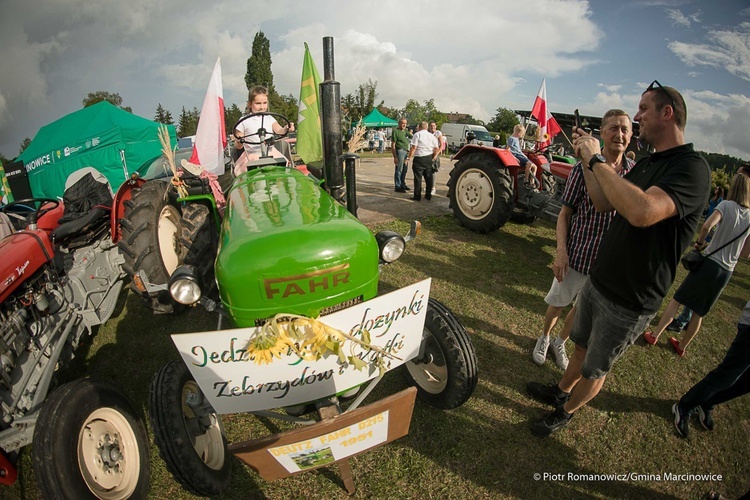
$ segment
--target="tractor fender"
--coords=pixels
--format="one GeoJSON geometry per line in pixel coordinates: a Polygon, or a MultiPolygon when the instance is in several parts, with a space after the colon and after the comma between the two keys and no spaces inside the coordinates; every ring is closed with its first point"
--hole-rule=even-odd
{"type": "Polygon", "coordinates": [[[143,178],[135,177],[128,180],[121,185],[114,197],[112,207],[110,218],[112,242],[117,243],[122,237],[119,220],[125,215],[125,207],[124,203],[132,198],[132,190],[141,186],[146,182],[143,178]]]}
{"type": "MultiPolygon", "coordinates": [[[[517,178],[517,175],[520,168],[520,165],[518,161],[508,149],[483,146],[471,144],[467,144],[452,157],[452,160],[458,160],[467,155],[479,153],[496,158],[500,163],[502,165],[509,169],[510,174],[513,179],[517,178]]],[[[452,176],[449,180],[449,186],[452,181],[452,176]]]]}

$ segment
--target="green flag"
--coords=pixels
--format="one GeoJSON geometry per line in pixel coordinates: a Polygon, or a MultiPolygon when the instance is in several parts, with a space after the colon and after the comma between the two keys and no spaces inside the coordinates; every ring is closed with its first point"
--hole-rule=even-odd
{"type": "Polygon", "coordinates": [[[322,160],[322,137],[318,93],[320,77],[306,42],[303,63],[299,107],[296,150],[299,155],[305,163],[322,160]]]}

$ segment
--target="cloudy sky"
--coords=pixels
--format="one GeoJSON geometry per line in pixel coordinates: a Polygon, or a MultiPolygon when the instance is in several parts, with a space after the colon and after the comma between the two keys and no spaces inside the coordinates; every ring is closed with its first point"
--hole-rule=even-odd
{"type": "Polygon", "coordinates": [[[633,0],[618,2],[571,0],[489,0],[481,3],[452,0],[380,0],[234,1],[214,0],[0,0],[0,153],[13,159],[24,137],[33,138],[40,127],[80,108],[87,93],[99,90],[118,93],[134,113],[152,119],[159,102],[177,118],[183,106],[200,108],[214,62],[221,56],[225,102],[244,106],[247,91],[243,80],[254,34],[262,30],[271,42],[273,81],[280,92],[298,96],[304,45],[307,41],[322,74],[322,37],[334,36],[336,76],[344,96],[369,79],[376,81],[379,95],[388,107],[401,108],[408,99],[433,100],[440,111],[468,113],[487,121],[499,107],[529,110],[544,77],[551,111],[571,113],[577,107],[585,115],[600,115],[613,106],[634,113],[641,93],[654,78],[683,92],[688,105],[687,139],[699,149],[750,159],[750,1],[633,0]]]}

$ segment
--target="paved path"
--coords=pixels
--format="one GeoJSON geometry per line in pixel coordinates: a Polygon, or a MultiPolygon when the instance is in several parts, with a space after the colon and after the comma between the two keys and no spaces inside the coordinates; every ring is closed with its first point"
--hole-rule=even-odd
{"type": "MultiPolygon", "coordinates": [[[[452,213],[448,206],[447,189],[446,184],[453,164],[447,156],[441,159],[441,169],[436,174],[436,183],[437,193],[430,201],[424,200],[424,194],[420,202],[409,200],[413,192],[402,193],[395,192],[393,179],[394,171],[394,164],[392,158],[361,158],[357,167],[357,191],[358,217],[365,224],[380,223],[395,219],[410,221],[436,215],[446,215],[452,213]]],[[[413,188],[413,175],[410,168],[407,178],[407,185],[413,188]]]]}

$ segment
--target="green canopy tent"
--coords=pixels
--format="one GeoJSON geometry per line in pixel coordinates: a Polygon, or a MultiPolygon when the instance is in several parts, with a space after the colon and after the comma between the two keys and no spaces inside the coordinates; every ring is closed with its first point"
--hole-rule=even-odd
{"type": "Polygon", "coordinates": [[[377,108],[373,108],[373,110],[366,116],[362,119],[362,123],[365,127],[369,128],[378,127],[395,127],[398,125],[398,121],[390,118],[382,114],[377,108]]]}
{"type": "MultiPolygon", "coordinates": [[[[143,174],[152,160],[161,155],[161,145],[158,138],[158,123],[135,115],[104,101],[79,110],[41,128],[28,147],[18,158],[26,167],[32,193],[36,197],[57,197],[63,194],[66,180],[71,173],[84,167],[92,167],[106,176],[114,191],[134,173],[143,174]]],[[[177,144],[175,127],[168,125],[170,142],[173,147],[177,144]]]]}

